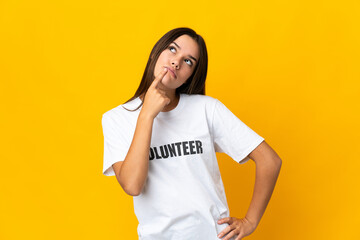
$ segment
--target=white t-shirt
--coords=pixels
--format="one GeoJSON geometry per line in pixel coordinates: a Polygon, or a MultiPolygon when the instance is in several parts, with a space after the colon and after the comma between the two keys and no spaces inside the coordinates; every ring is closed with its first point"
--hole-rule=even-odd
{"type": "MultiPolygon", "coordinates": [[[[139,222],[137,229],[139,239],[146,240],[185,240],[189,239],[208,240],[218,239],[217,235],[229,225],[225,223],[220,225],[216,221],[221,218],[229,217],[230,212],[228,206],[215,152],[224,152],[237,162],[244,163],[250,160],[248,156],[264,139],[246,125],[217,99],[204,95],[190,95],[181,93],[178,105],[172,110],[168,112],[161,112],[154,118],[149,155],[149,163],[148,176],[142,192],[137,196],[133,196],[135,214],[139,222]]],[[[134,109],[142,102],[139,97],[130,102],[118,106],[104,113],[102,117],[102,123],[104,138],[104,149],[103,174],[107,176],[114,176],[112,164],[125,159],[134,134],[138,116],[142,107],[132,113],[123,108],[134,109]]]]}

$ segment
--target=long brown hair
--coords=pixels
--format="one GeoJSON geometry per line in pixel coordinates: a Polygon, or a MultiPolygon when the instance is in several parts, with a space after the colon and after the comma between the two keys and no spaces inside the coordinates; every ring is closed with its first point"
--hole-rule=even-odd
{"type": "MultiPolygon", "coordinates": [[[[154,69],[157,61],[161,53],[176,39],[182,35],[186,34],[193,38],[198,44],[200,54],[196,68],[194,70],[193,74],[189,77],[185,83],[176,89],[176,94],[184,93],[189,94],[198,94],[205,95],[205,83],[207,72],[208,61],[208,57],[206,45],[204,39],[198,34],[193,30],[189,28],[176,28],[171,30],[161,37],[158,41],[154,46],[150,54],[142,79],[140,84],[138,88],[133,97],[126,101],[124,104],[138,97],[144,93],[146,93],[152,82],[155,79],[154,74],[154,69]]],[[[141,107],[143,103],[141,103],[137,108],[133,110],[125,109],[131,111],[135,111],[141,107]]]]}

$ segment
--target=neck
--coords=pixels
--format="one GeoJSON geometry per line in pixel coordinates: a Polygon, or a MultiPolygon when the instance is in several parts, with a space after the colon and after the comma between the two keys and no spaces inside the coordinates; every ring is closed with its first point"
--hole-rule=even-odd
{"type": "Polygon", "coordinates": [[[176,107],[178,103],[179,99],[179,96],[175,93],[177,92],[173,91],[171,92],[166,92],[166,94],[170,99],[170,103],[163,108],[162,112],[165,112],[170,111],[176,107]]]}
{"type": "Polygon", "coordinates": [[[175,89],[169,89],[164,86],[161,81],[160,81],[157,87],[162,90],[165,91],[167,97],[169,97],[171,101],[167,106],[169,106],[173,104],[173,103],[177,101],[178,95],[177,97],[175,89]]]}

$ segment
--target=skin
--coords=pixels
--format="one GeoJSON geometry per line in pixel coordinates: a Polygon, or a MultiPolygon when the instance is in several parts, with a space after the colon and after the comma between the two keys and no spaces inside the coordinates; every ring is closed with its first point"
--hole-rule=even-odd
{"type": "MultiPolygon", "coordinates": [[[[172,75],[170,71],[168,71],[157,86],[158,89],[165,91],[165,95],[170,99],[170,103],[164,107],[163,112],[169,111],[173,109],[177,106],[180,97],[175,95],[175,90],[187,81],[187,80],[193,73],[199,58],[199,47],[196,41],[189,36],[185,34],[174,40],[175,44],[171,43],[168,48],[163,51],[160,55],[156,63],[154,70],[154,75],[156,76],[166,67],[173,70],[175,73],[176,77],[172,75]],[[188,56],[191,55],[196,59],[196,61],[188,56]],[[180,50],[176,45],[176,44],[181,48],[180,50]]],[[[139,97],[143,100],[143,96],[139,97]]]]}

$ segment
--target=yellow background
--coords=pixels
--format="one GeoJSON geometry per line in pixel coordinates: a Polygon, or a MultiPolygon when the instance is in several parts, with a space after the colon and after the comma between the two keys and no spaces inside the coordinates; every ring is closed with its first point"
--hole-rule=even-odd
{"type": "MultiPolygon", "coordinates": [[[[273,195],[258,228],[247,239],[328,239],[360,239],[359,155],[360,35],[360,1],[284,1],[174,1],[138,2],[108,0],[102,1],[19,1],[3,0],[0,4],[1,153],[0,210],[0,239],[137,239],[137,220],[134,214],[132,197],[125,194],[115,178],[102,175],[103,140],[101,118],[103,113],[123,103],[133,95],[139,84],[152,47],[163,34],[176,27],[190,27],[204,37],[208,48],[209,60],[206,94],[219,99],[246,124],[265,139],[282,158],[283,164],[273,195]]],[[[255,165],[253,160],[241,166],[224,154],[217,154],[232,217],[244,218],[250,202],[255,178],[255,165]]]]}

